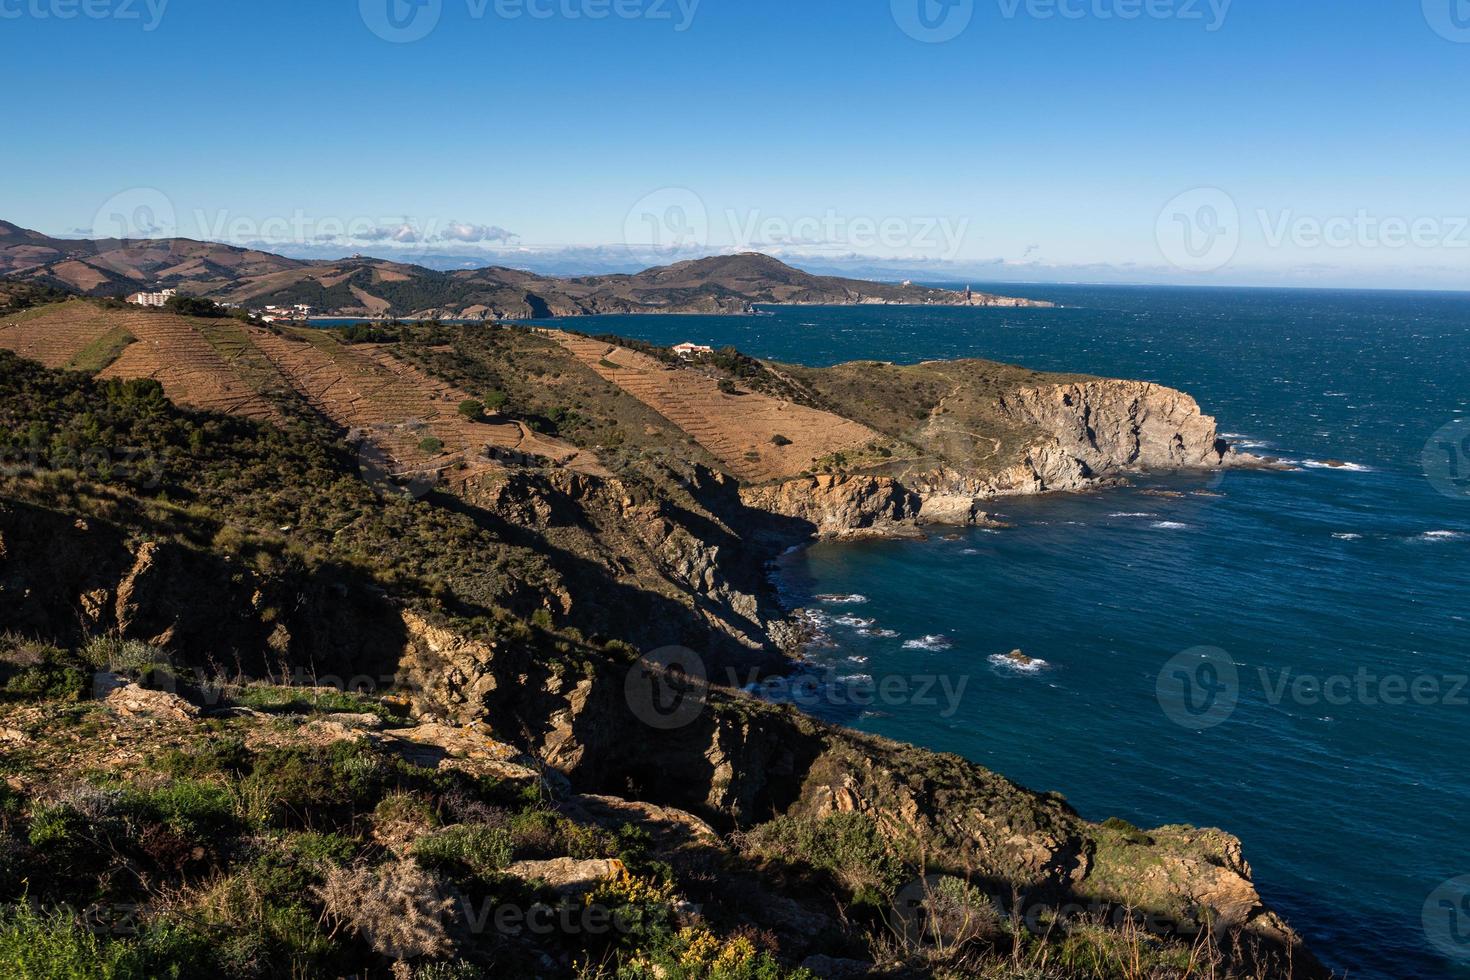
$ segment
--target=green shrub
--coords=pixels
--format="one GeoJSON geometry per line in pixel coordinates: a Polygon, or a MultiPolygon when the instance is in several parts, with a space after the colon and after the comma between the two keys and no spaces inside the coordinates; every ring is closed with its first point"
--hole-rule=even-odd
{"type": "Polygon", "coordinates": [[[770,440],[771,444],[780,447],[788,446],[792,444],[793,441],[781,434],[774,434],[770,440]]]}
{"type": "Polygon", "coordinates": [[[13,653],[1,667],[8,676],[3,691],[12,698],[30,700],[79,701],[90,691],[90,672],[79,658],[69,653],[49,647],[34,647],[13,653]]]}
{"type": "Polygon", "coordinates": [[[243,739],[236,735],[228,735],[221,737],[204,739],[198,746],[189,750],[171,749],[166,751],[159,760],[158,768],[170,776],[181,778],[194,778],[219,774],[240,776],[248,773],[252,767],[252,756],[243,739]]]}
{"type": "Polygon", "coordinates": [[[440,453],[444,447],[444,443],[439,439],[435,437],[428,437],[421,441],[418,446],[419,450],[427,454],[434,455],[440,453]]]}
{"type": "Polygon", "coordinates": [[[462,401],[458,407],[458,414],[472,421],[479,421],[484,418],[485,408],[484,403],[473,399],[462,401]]]}
{"type": "Polygon", "coordinates": [[[1154,839],[1132,823],[1117,817],[1111,817],[1103,822],[1102,827],[1115,832],[1127,843],[1137,845],[1150,845],[1154,844],[1154,839]]]}
{"type": "Polygon", "coordinates": [[[514,845],[510,832],[504,829],[467,825],[455,825],[416,841],[411,852],[414,858],[430,870],[441,871],[456,877],[470,876],[485,878],[504,868],[511,862],[514,845]]]}
{"type": "Polygon", "coordinates": [[[783,816],[754,830],[746,841],[755,852],[804,864],[832,874],[862,904],[883,905],[906,877],[904,864],[893,852],[888,838],[870,817],[856,813],[836,813],[820,819],[783,816]]]}
{"type": "Polygon", "coordinates": [[[101,944],[91,932],[81,928],[68,916],[60,912],[41,914],[25,905],[0,908],[0,976],[41,980],[86,980],[109,977],[101,944]]]}
{"type": "Polygon", "coordinates": [[[136,820],[161,824],[192,841],[207,840],[232,827],[236,821],[234,799],[228,787],[223,784],[196,779],[177,779],[163,786],[144,790],[130,788],[123,793],[121,802],[123,811],[136,820]]]}

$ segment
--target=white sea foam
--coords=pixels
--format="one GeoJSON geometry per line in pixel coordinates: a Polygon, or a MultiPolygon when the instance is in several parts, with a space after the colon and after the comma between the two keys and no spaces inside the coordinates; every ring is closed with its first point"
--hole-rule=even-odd
{"type": "Polygon", "coordinates": [[[1343,540],[1360,540],[1363,536],[1361,533],[1339,532],[1332,535],[1334,539],[1343,540]]]}
{"type": "Polygon", "coordinates": [[[1005,654],[997,654],[988,658],[989,662],[996,666],[1016,673],[1027,674],[1034,674],[1042,672],[1050,666],[1047,661],[1037,658],[1032,658],[1029,663],[1016,660],[1005,654]]]}
{"type": "Polygon", "coordinates": [[[836,617],[832,620],[834,624],[851,628],[871,628],[876,622],[874,619],[861,617],[847,614],[836,617]]]}
{"type": "Polygon", "coordinates": [[[1418,536],[1418,540],[1435,541],[1457,540],[1466,537],[1464,532],[1445,530],[1437,530],[1424,533],[1418,536]]]}
{"type": "Polygon", "coordinates": [[[1175,530],[1187,529],[1189,525],[1184,523],[1172,521],[1157,521],[1150,526],[1156,529],[1175,530]]]}
{"type": "Polygon", "coordinates": [[[1129,518],[1152,518],[1157,516],[1156,514],[1147,512],[1117,512],[1109,515],[1110,518],[1118,519],[1129,518]]]}
{"type": "Polygon", "coordinates": [[[814,597],[819,602],[831,605],[842,605],[865,604],[870,600],[861,594],[824,594],[814,597]]]}
{"type": "Polygon", "coordinates": [[[903,648],[936,651],[949,649],[952,644],[948,637],[941,635],[927,635],[921,638],[908,640],[903,643],[903,648]]]}
{"type": "Polygon", "coordinates": [[[1302,465],[1314,469],[1325,469],[1356,473],[1371,472],[1371,468],[1362,464],[1350,463],[1338,463],[1314,460],[1306,460],[1302,465]]]}
{"type": "Polygon", "coordinates": [[[876,628],[861,628],[857,630],[859,635],[880,638],[897,638],[900,634],[896,631],[890,629],[876,628]]]}
{"type": "Polygon", "coordinates": [[[838,681],[846,683],[856,683],[871,682],[873,679],[871,675],[863,673],[841,676],[837,678],[838,681]]]}
{"type": "Polygon", "coordinates": [[[961,551],[961,555],[976,555],[980,553],[978,549],[972,548],[966,548],[961,551]]]}

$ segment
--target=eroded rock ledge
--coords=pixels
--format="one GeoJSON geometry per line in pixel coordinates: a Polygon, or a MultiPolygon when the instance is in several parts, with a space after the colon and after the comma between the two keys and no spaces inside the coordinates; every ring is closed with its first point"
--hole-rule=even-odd
{"type": "Polygon", "coordinates": [[[1203,413],[1195,400],[1183,392],[1152,383],[1099,379],[1023,388],[997,397],[1000,415],[1033,435],[1010,458],[998,460],[938,457],[896,467],[894,473],[822,475],[743,489],[740,495],[747,506],[807,522],[819,538],[903,534],[925,524],[964,524],[975,503],[1006,496],[1085,490],[1119,481],[1130,474],[1169,471],[1206,471],[1264,465],[1263,459],[1237,452],[1219,437],[1216,421],[1203,413]]]}

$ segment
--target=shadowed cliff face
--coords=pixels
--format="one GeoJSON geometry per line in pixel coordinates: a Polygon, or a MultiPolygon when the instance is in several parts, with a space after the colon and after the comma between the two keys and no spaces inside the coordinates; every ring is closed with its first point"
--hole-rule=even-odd
{"type": "Polygon", "coordinates": [[[860,814],[874,821],[911,866],[966,875],[1033,916],[1071,904],[1143,911],[1185,937],[1211,928],[1219,938],[1238,934],[1250,959],[1294,961],[1296,978],[1323,975],[1288,926],[1261,903],[1236,839],[1220,831],[1173,826],[1144,834],[1111,830],[1082,820],[1058,795],[1034,793],[955,756],[947,756],[831,727],[784,707],[777,707],[648,669],[646,661],[630,667],[591,661],[576,669],[549,669],[518,650],[469,640],[412,613],[404,613],[403,681],[416,693],[415,710],[463,724],[484,720],[519,735],[533,755],[565,775],[578,791],[627,797],[691,812],[721,829],[751,828],[775,819],[820,821],[835,814],[860,814]],[[639,692],[650,678],[678,703],[670,714],[652,718],[639,692]]]}

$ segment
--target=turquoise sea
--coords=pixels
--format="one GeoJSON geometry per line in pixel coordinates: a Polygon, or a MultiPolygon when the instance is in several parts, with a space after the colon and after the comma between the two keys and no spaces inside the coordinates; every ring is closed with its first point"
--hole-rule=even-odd
{"type": "Polygon", "coordinates": [[[1060,791],[1087,818],[1222,826],[1242,838],[1261,892],[1334,968],[1365,979],[1470,976],[1470,899],[1449,881],[1470,872],[1470,568],[1470,488],[1429,482],[1422,459],[1428,442],[1438,477],[1470,476],[1470,353],[1470,295],[1267,290],[1005,285],[993,290],[1054,300],[1064,309],[774,308],[760,317],[603,317],[590,328],[665,343],[732,344],[753,355],[820,366],[850,359],[918,360],[978,356],[1044,368],[1151,380],[1188,390],[1247,449],[1296,461],[1291,473],[1232,472],[1219,479],[1148,479],[1127,490],[996,502],[1013,528],[912,541],[823,544],[787,558],[779,577],[794,602],[816,608],[834,645],[814,651],[814,669],[835,686],[812,710],[865,730],[964,755],[1035,789],[1060,791]],[[1159,691],[1190,678],[1214,683],[1215,710],[1194,716],[1159,691]],[[887,677],[914,693],[921,678],[943,678],[953,696],[896,697],[862,705],[887,677]],[[1044,663],[1026,668],[995,657],[1018,647],[1044,663]],[[866,602],[819,602],[819,595],[863,596],[866,602]],[[1435,433],[1464,418],[1451,443],[1435,433]]]}

